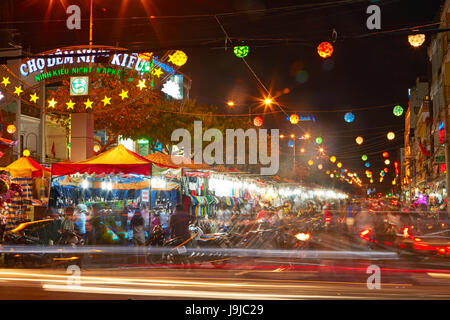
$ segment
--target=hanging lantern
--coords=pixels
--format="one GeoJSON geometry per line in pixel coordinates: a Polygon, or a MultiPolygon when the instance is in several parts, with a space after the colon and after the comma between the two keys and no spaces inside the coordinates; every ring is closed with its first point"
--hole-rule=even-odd
{"type": "Polygon", "coordinates": [[[26,148],[23,152],[23,156],[28,157],[30,156],[30,151],[27,149],[26,148]]]}
{"type": "Polygon", "coordinates": [[[395,138],[395,134],[393,132],[389,132],[387,135],[387,139],[389,140],[393,140],[395,138]]]}
{"type": "Polygon", "coordinates": [[[395,106],[393,110],[393,114],[396,116],[400,116],[402,115],[404,110],[403,109],[400,105],[396,105],[398,106],[395,106]]]}
{"type": "Polygon", "coordinates": [[[368,167],[366,168],[370,167],[370,163],[366,162],[365,165],[365,167],[368,167]]]}
{"type": "Polygon", "coordinates": [[[355,117],[353,113],[349,112],[345,114],[344,119],[345,121],[349,123],[353,122],[355,117]]]}
{"type": "Polygon", "coordinates": [[[253,121],[254,125],[258,127],[262,126],[263,124],[263,119],[260,117],[255,117],[253,121]]]}
{"type": "Polygon", "coordinates": [[[334,163],[335,163],[337,159],[336,158],[335,156],[331,156],[330,159],[331,162],[334,163]]]}
{"type": "Polygon", "coordinates": [[[359,145],[361,145],[363,142],[363,138],[360,136],[359,135],[356,139],[356,143],[359,145]]]}
{"type": "Polygon", "coordinates": [[[296,114],[292,114],[289,119],[289,121],[293,124],[297,124],[299,121],[299,116],[296,114]]]}
{"type": "Polygon", "coordinates": [[[384,168],[384,172],[387,173],[388,172],[388,168],[384,168]]]}
{"type": "Polygon", "coordinates": [[[317,48],[317,53],[318,51],[319,56],[325,59],[329,57],[333,54],[333,47],[331,43],[327,42],[321,42],[317,48]]]}
{"type": "Polygon", "coordinates": [[[176,52],[171,55],[169,55],[169,59],[168,61],[178,66],[180,66],[184,65],[187,61],[187,56],[183,51],[177,50],[176,52]]]}
{"type": "Polygon", "coordinates": [[[317,137],[315,141],[316,141],[317,144],[321,144],[323,141],[322,137],[317,137]]]}
{"type": "Polygon", "coordinates": [[[314,164],[313,160],[309,160],[308,163],[308,165],[312,166],[314,164]]]}
{"type": "Polygon", "coordinates": [[[388,159],[386,159],[384,163],[386,164],[384,165],[389,165],[390,164],[390,160],[388,159]]]}
{"type": "Polygon", "coordinates": [[[340,168],[342,167],[342,163],[338,162],[340,163],[337,163],[337,167],[340,168]]]}
{"type": "Polygon", "coordinates": [[[101,147],[99,146],[101,145],[96,144],[95,146],[94,144],[93,150],[95,153],[99,152],[101,147]]]}
{"type": "Polygon", "coordinates": [[[14,134],[16,131],[16,126],[12,124],[11,124],[7,126],[7,132],[10,134],[14,134]]]}
{"type": "Polygon", "coordinates": [[[319,170],[322,170],[323,166],[322,164],[319,164],[318,167],[319,170]]]}
{"type": "Polygon", "coordinates": [[[408,42],[409,42],[411,46],[415,47],[419,47],[424,43],[426,38],[425,34],[416,34],[412,35],[408,35],[408,42]]]}
{"type": "Polygon", "coordinates": [[[249,52],[249,47],[247,46],[235,46],[233,50],[236,57],[241,58],[243,58],[247,56],[249,52]]]}
{"type": "Polygon", "coordinates": [[[387,158],[389,156],[388,152],[385,152],[381,155],[385,158],[387,158]]]}
{"type": "Polygon", "coordinates": [[[364,161],[366,161],[368,159],[367,155],[362,155],[361,159],[364,161]]]}
{"type": "Polygon", "coordinates": [[[385,172],[383,171],[379,174],[383,177],[385,176],[385,172]]]}
{"type": "Polygon", "coordinates": [[[370,179],[370,183],[373,183],[373,179],[370,179]]]}
{"type": "Polygon", "coordinates": [[[330,178],[334,178],[334,174],[330,174],[330,178]]]}

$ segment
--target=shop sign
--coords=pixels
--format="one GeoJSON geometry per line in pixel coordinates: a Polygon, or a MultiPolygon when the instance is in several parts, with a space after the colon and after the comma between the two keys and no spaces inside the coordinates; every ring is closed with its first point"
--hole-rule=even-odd
{"type": "Polygon", "coordinates": [[[148,202],[149,200],[149,191],[147,190],[142,190],[142,201],[144,202],[148,202]]]}

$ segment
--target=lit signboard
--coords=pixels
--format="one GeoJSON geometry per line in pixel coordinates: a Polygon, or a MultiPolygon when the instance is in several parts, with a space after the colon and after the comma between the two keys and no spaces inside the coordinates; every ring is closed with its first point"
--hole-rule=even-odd
{"type": "Polygon", "coordinates": [[[89,77],[71,77],[70,80],[70,95],[73,96],[81,96],[88,95],[89,81],[89,77]]]}

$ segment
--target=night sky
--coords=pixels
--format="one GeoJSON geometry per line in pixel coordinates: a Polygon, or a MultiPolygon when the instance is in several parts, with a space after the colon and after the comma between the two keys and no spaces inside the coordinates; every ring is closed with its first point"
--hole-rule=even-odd
{"type": "MultiPolygon", "coordinates": [[[[281,133],[301,135],[305,131],[324,138],[324,146],[328,155],[335,155],[348,169],[355,170],[362,176],[366,169],[360,155],[367,153],[376,182],[384,166],[381,154],[385,150],[392,154],[391,161],[396,160],[399,148],[403,146],[403,117],[394,117],[392,107],[399,103],[406,111],[408,99],[408,88],[413,87],[416,77],[429,77],[429,63],[427,52],[429,37],[424,45],[417,49],[410,46],[405,35],[386,33],[374,35],[378,30],[371,31],[366,28],[366,7],[374,3],[381,7],[381,31],[422,25],[438,21],[438,12],[443,1],[437,0],[336,1],[326,6],[316,7],[321,1],[305,0],[301,1],[187,0],[127,0],[121,1],[95,0],[94,17],[94,44],[116,45],[139,49],[168,47],[179,48],[188,54],[188,63],[180,70],[192,79],[191,97],[201,102],[223,106],[223,112],[247,113],[249,104],[254,106],[254,112],[260,111],[257,100],[265,94],[245,64],[233,54],[231,43],[224,49],[225,36],[214,16],[216,14],[234,44],[243,43],[251,47],[246,60],[258,76],[288,113],[295,111],[300,115],[315,115],[316,123],[301,122],[299,128],[290,124],[282,112],[264,116],[265,127],[280,128],[281,133]],[[316,54],[317,45],[323,41],[331,41],[333,28],[337,33],[333,56],[325,61],[316,54]],[[355,116],[354,123],[345,123],[343,110],[352,109],[355,116]],[[232,111],[227,110],[226,101],[232,98],[237,105],[232,111]],[[388,131],[396,132],[396,139],[391,143],[385,138],[388,131]],[[359,147],[354,141],[357,135],[364,137],[365,143],[359,147]],[[358,111],[358,109],[384,105],[389,107],[358,111]],[[118,17],[140,17],[114,21],[118,17]],[[288,94],[281,94],[286,87],[290,90],[288,94]],[[142,17],[155,16],[150,20],[142,17]]],[[[20,41],[24,48],[35,53],[65,45],[88,44],[89,0],[1,0],[2,27],[14,28],[20,31],[20,41]],[[82,6],[82,31],[70,31],[65,28],[65,5],[76,4],[82,6]]],[[[389,187],[392,179],[386,178],[385,186],[389,187]]]]}

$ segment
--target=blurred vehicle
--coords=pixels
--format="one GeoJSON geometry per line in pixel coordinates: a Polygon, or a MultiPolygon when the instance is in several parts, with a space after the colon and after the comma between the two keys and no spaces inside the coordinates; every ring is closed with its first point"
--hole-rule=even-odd
{"type": "Polygon", "coordinates": [[[406,250],[415,254],[424,255],[442,256],[449,257],[450,255],[450,229],[446,227],[440,231],[423,234],[422,235],[412,234],[409,228],[405,227],[402,234],[397,236],[401,239],[398,244],[401,249],[406,250]]]}
{"type": "Polygon", "coordinates": [[[5,233],[4,245],[16,245],[26,247],[31,246],[37,249],[36,252],[18,253],[10,253],[4,254],[4,264],[8,267],[25,267],[25,268],[54,266],[61,264],[68,264],[81,263],[81,258],[77,256],[73,256],[69,254],[62,253],[54,254],[45,253],[45,248],[50,245],[68,245],[75,246],[84,244],[84,241],[79,236],[74,233],[70,235],[58,233],[60,220],[48,219],[33,221],[29,221],[21,223],[15,228],[5,233]]]}

